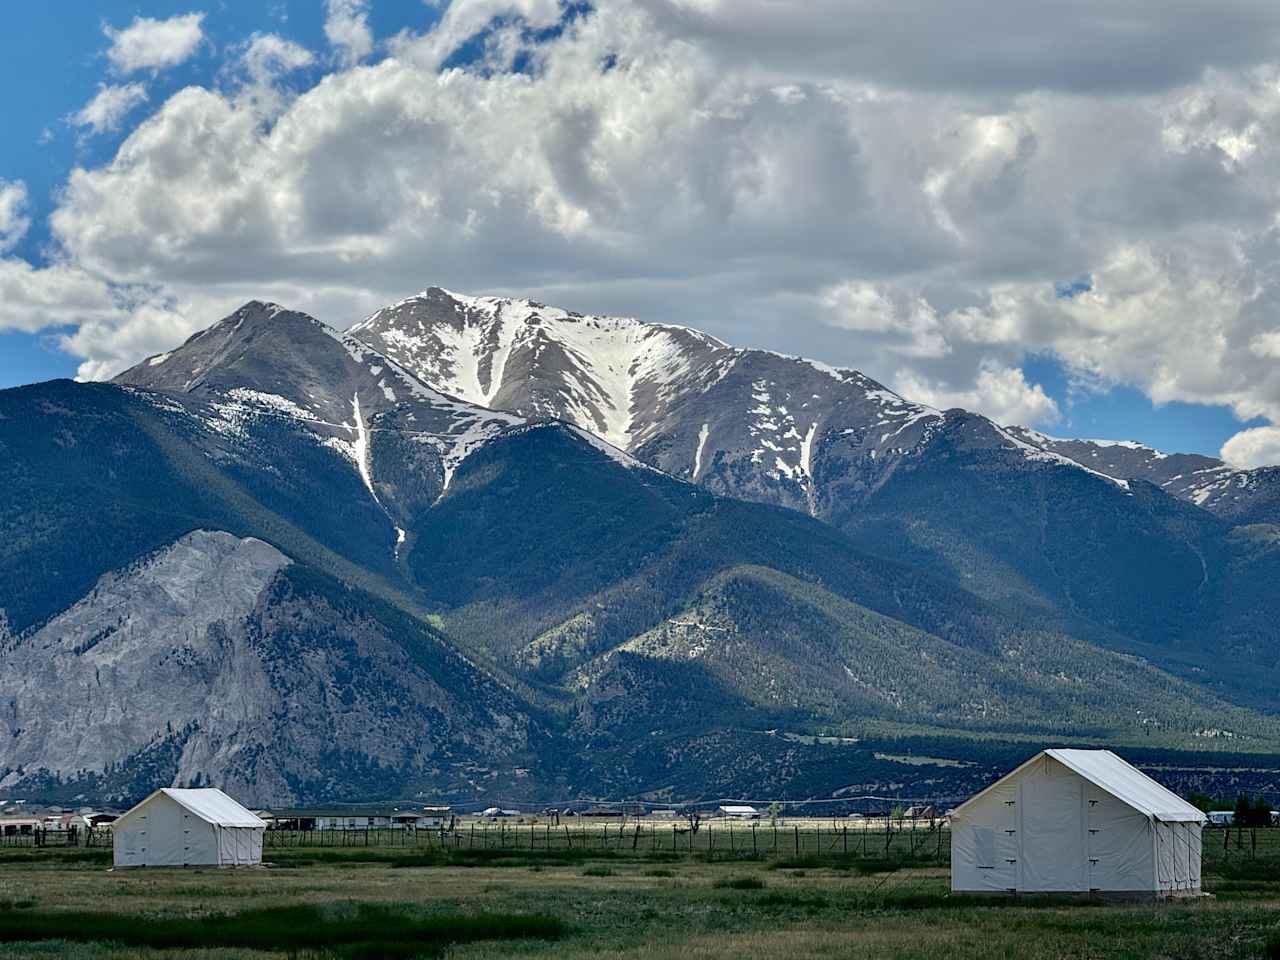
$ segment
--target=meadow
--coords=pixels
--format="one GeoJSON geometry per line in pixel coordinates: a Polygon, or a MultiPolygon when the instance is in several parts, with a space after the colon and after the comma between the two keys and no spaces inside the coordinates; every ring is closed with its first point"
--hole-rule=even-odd
{"type": "Polygon", "coordinates": [[[979,900],[949,896],[946,859],[920,846],[914,855],[891,843],[888,857],[810,852],[759,857],[745,850],[683,853],[620,849],[417,848],[292,846],[267,849],[268,866],[254,869],[109,872],[109,850],[0,848],[0,960],[23,957],[182,960],[301,957],[437,957],[473,960],[502,957],[631,960],[709,960],[713,958],[992,958],[1280,958],[1280,831],[1259,831],[1258,849],[1211,832],[1205,836],[1204,886],[1214,896],[1192,901],[1134,904],[1055,900],[979,900]]]}

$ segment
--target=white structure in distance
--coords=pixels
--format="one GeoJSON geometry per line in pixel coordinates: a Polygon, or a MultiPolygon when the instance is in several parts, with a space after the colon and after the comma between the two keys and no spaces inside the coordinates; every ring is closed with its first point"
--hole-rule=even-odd
{"type": "Polygon", "coordinates": [[[213,866],[247,866],[260,864],[265,822],[220,790],[163,788],[154,792],[121,816],[112,826],[115,868],[213,866]]]}
{"type": "Polygon", "coordinates": [[[1200,895],[1201,879],[1201,830],[1206,818],[1202,812],[1108,750],[1050,749],[1042,752],[960,806],[952,814],[952,891],[963,893],[1091,894],[1156,897],[1200,895]]]}

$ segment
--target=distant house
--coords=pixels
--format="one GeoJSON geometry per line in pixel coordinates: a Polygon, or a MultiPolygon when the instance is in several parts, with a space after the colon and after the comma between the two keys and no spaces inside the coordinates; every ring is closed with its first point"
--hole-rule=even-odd
{"type": "Polygon", "coordinates": [[[519,810],[500,808],[496,806],[484,809],[478,816],[493,821],[497,821],[495,820],[522,816],[519,810]]]}
{"type": "Polygon", "coordinates": [[[749,820],[754,819],[759,819],[761,815],[757,809],[752,806],[746,805],[723,805],[717,808],[716,814],[718,817],[749,820]]]}
{"type": "Polygon", "coordinates": [[[904,813],[904,819],[915,820],[933,820],[937,818],[938,814],[935,806],[927,805],[914,805],[906,809],[904,813]]]}
{"type": "Polygon", "coordinates": [[[613,819],[621,819],[625,816],[623,812],[620,808],[595,805],[582,812],[582,816],[587,817],[613,819]]]}
{"type": "Polygon", "coordinates": [[[0,835],[4,836],[27,835],[32,834],[42,828],[43,822],[40,817],[14,816],[0,817],[0,835]]]}
{"type": "Polygon", "coordinates": [[[1210,825],[1217,826],[1229,826],[1234,825],[1235,819],[1235,814],[1233,810],[1209,811],[1206,816],[1210,825]]]}
{"type": "Polygon", "coordinates": [[[277,810],[269,814],[269,822],[273,829],[290,830],[355,830],[386,829],[395,830],[438,829],[446,823],[451,811],[446,805],[425,807],[343,808],[298,808],[277,810]]]}
{"type": "Polygon", "coordinates": [[[679,818],[679,812],[673,809],[662,808],[651,810],[648,814],[648,816],[655,819],[672,820],[679,818]]]}

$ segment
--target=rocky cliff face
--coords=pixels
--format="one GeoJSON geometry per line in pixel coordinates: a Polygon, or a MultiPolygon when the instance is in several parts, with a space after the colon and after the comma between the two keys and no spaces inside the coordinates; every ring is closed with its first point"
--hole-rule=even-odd
{"type": "Polygon", "coordinates": [[[384,790],[389,782],[412,788],[457,788],[465,778],[450,764],[460,756],[472,770],[477,756],[490,756],[495,768],[528,746],[528,721],[509,695],[427,635],[376,619],[376,607],[344,609],[286,573],[291,561],[262,540],[199,530],[127,569],[106,574],[91,593],[3,654],[7,667],[0,678],[0,788],[59,785],[62,793],[129,797],[156,781],[196,784],[216,773],[218,782],[252,803],[283,803],[384,790]]]}

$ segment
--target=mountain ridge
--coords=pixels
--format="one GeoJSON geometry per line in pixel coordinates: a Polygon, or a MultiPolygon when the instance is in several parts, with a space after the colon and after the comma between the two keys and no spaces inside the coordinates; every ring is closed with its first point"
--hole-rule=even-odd
{"type": "Polygon", "coordinates": [[[55,382],[0,393],[0,656],[7,668],[8,738],[0,737],[0,789],[120,797],[150,781],[215,776],[289,801],[428,792],[456,797],[578,795],[616,788],[646,795],[680,782],[730,792],[749,769],[758,782],[828,784],[831,761],[882,770],[871,753],[798,746],[759,731],[896,726],[986,738],[1025,729],[1056,737],[1104,734],[1131,743],[1266,749],[1280,737],[1273,715],[1275,603],[1265,585],[1280,568],[1280,529],[1236,526],[1145,481],[1111,478],[977,415],[915,406],[857,374],[763,352],[742,352],[682,329],[626,326],[645,365],[626,374],[582,361],[585,342],[614,334],[607,323],[556,347],[556,327],[592,321],[563,311],[495,336],[507,357],[464,371],[473,389],[518,394],[506,371],[521,370],[526,413],[481,408],[360,339],[278,306],[254,301],[173,350],[147,360],[108,385],[55,382]],[[155,587],[184,576],[202,569],[208,606],[179,637],[155,587]],[[86,680],[59,687],[36,662],[42,651],[64,677],[91,678],[105,656],[137,664],[104,688],[86,680]],[[61,741],[55,718],[79,711],[86,744],[114,744],[103,758],[61,741]],[[223,550],[270,560],[248,579],[224,572],[223,550]],[[642,383],[623,423],[609,390],[642,383]],[[190,712],[214,690],[236,710],[190,712]],[[116,709],[158,684],[167,692],[129,712],[116,709]],[[198,548],[207,560],[169,562],[198,548]]]}

